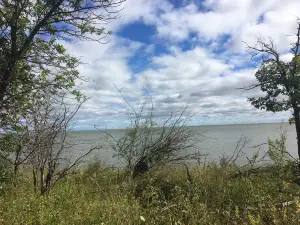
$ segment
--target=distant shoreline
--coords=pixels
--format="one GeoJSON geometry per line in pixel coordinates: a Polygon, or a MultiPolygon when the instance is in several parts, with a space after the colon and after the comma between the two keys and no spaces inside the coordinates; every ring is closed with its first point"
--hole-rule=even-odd
{"type": "Polygon", "coordinates": [[[240,123],[224,124],[215,124],[205,125],[189,126],[187,127],[194,127],[209,126],[224,126],[239,125],[257,125],[272,124],[288,124],[288,122],[264,122],[262,123],[240,123]]]}
{"type": "MultiPolygon", "coordinates": [[[[287,122],[264,122],[260,123],[240,123],[222,124],[218,124],[200,125],[190,125],[186,127],[204,127],[221,126],[229,126],[238,125],[236,126],[243,125],[258,125],[279,124],[290,124],[287,122]]],[[[79,130],[81,129],[72,130],[72,132],[76,132],[93,131],[98,131],[113,130],[124,130],[127,128],[119,128],[101,129],[99,128],[98,130],[96,129],[85,129],[79,130]]]]}

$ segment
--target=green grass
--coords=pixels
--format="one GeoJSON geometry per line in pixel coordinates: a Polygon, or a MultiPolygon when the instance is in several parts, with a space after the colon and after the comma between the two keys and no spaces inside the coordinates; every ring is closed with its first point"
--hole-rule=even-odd
{"type": "Polygon", "coordinates": [[[137,180],[133,181],[129,175],[114,170],[104,169],[94,163],[88,168],[75,175],[70,176],[57,184],[48,196],[39,196],[33,192],[31,177],[25,172],[21,173],[16,185],[11,185],[2,190],[0,197],[0,224],[144,224],[260,224],[300,224],[300,204],[296,201],[288,207],[278,206],[283,202],[296,200],[300,193],[300,187],[292,182],[293,177],[290,173],[274,167],[270,172],[264,172],[253,175],[232,177],[233,168],[226,168],[215,165],[191,169],[192,183],[188,182],[185,169],[166,168],[161,170],[153,171],[137,180]]]}

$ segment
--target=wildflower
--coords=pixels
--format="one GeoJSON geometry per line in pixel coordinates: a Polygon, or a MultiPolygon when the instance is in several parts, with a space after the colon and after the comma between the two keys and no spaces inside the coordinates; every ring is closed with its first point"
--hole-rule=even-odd
{"type": "Polygon", "coordinates": [[[300,213],[300,202],[298,201],[296,201],[296,212],[299,213],[300,213]]]}
{"type": "Polygon", "coordinates": [[[144,222],[145,222],[145,218],[142,216],[140,216],[140,219],[144,222]]]}

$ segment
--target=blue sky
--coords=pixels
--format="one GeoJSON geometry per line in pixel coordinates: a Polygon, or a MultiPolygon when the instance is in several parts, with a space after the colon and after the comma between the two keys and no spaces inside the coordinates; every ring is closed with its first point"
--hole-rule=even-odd
{"type": "Polygon", "coordinates": [[[246,51],[244,42],[254,46],[257,37],[267,38],[272,37],[278,49],[281,53],[282,60],[288,60],[292,57],[288,52],[292,38],[290,34],[294,32],[297,26],[297,18],[300,14],[300,0],[205,0],[201,1],[183,0],[127,0],[117,20],[111,22],[106,28],[113,30],[113,35],[107,38],[109,42],[105,44],[80,41],[65,44],[70,53],[81,58],[84,63],[79,69],[82,76],[90,80],[80,88],[91,98],[84,106],[77,116],[77,129],[92,129],[95,124],[109,128],[123,128],[128,126],[128,114],[130,110],[115,87],[119,88],[123,94],[130,102],[133,107],[139,108],[146,96],[150,94],[158,120],[168,116],[170,112],[180,110],[189,102],[189,109],[194,115],[193,119],[189,121],[188,125],[199,125],[243,123],[274,122],[287,121],[291,112],[271,113],[257,110],[247,102],[247,97],[262,95],[260,91],[243,92],[237,89],[255,83],[255,70],[257,65],[246,51]]]}

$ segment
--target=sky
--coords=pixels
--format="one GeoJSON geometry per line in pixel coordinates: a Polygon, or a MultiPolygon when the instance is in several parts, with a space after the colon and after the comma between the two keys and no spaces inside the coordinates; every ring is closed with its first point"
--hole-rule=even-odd
{"type": "Polygon", "coordinates": [[[252,59],[244,44],[255,45],[258,36],[265,39],[272,37],[283,61],[291,59],[289,51],[292,34],[296,32],[298,15],[300,18],[300,0],[294,0],[145,0],[127,0],[122,7],[117,19],[107,25],[107,29],[112,30],[113,34],[106,38],[107,44],[100,44],[95,42],[77,41],[64,43],[70,54],[79,57],[83,63],[79,68],[80,74],[88,81],[83,83],[80,88],[83,93],[90,97],[76,116],[76,129],[93,129],[94,125],[104,128],[126,128],[129,124],[128,113],[132,110],[122,98],[122,94],[134,109],[139,109],[144,99],[151,97],[156,118],[160,120],[169,116],[171,112],[177,112],[181,110],[188,104],[188,109],[194,116],[188,121],[188,125],[207,125],[278,122],[287,121],[291,115],[290,111],[277,113],[267,112],[255,108],[247,101],[248,97],[261,95],[260,90],[244,92],[239,89],[256,83],[255,74],[259,61],[252,59]]]}

